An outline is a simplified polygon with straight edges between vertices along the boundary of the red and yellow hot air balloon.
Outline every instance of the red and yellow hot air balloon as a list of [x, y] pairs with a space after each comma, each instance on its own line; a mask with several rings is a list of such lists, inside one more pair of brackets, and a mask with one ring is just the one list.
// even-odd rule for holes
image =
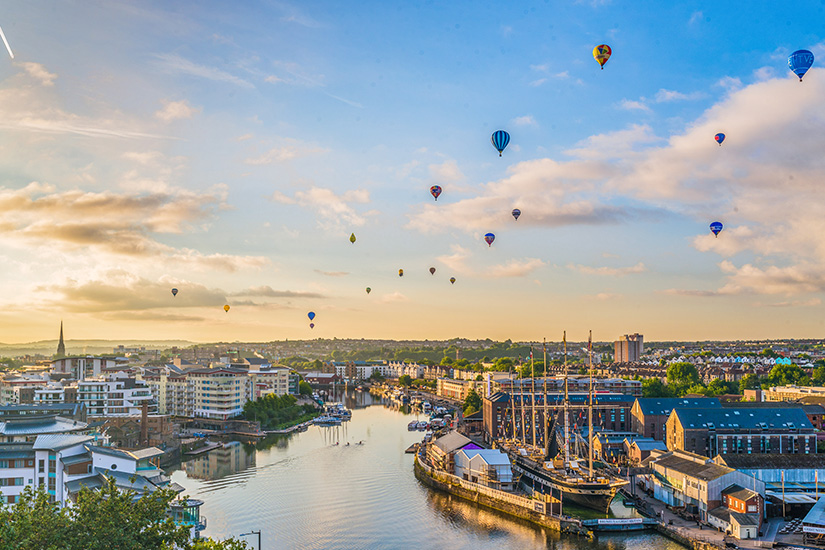
[[611, 47], [605, 44], [597, 45], [593, 50], [593, 56], [600, 65], [601, 69], [603, 69], [605, 64], [609, 59], [612, 53]]

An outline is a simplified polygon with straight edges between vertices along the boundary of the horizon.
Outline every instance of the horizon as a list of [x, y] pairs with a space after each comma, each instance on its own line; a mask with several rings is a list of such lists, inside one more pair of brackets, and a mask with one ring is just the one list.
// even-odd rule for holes
[[[473, 339], [540, 341], [543, 335], [593, 331], [608, 342], [632, 331], [652, 342], [816, 339], [825, 334], [825, 249], [823, 135], [825, 124], [825, 39], [820, 2], [800, 1], [792, 13], [777, 3], [746, 10], [716, 3], [628, 7], [608, 0], [521, 6], [479, 3], [420, 6], [371, 2], [343, 6], [332, 2], [201, 2], [197, 7], [153, 1], [137, 5], [112, 0], [101, 4], [12, 4], [0, 10], [0, 22], [15, 57], [0, 58], [0, 160], [0, 258], [4, 261], [0, 334], [22, 344], [39, 341], [63, 320], [78, 340], [180, 340], [194, 342], [342, 339], [427, 340], [456, 330]], [[787, 67], [789, 53], [809, 49], [817, 60], [801, 82]], [[591, 51], [599, 44], [610, 44], [613, 55], [601, 70]], [[490, 138], [499, 129], [512, 138], [500, 157]], [[708, 228], [715, 220], [725, 225], [717, 237]], [[436, 201], [428, 192], [434, 184], [443, 189]]]

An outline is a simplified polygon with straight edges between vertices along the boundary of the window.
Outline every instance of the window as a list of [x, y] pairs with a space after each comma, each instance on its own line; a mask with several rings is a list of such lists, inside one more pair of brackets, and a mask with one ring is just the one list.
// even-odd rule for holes
[[45, 460], [41, 459], [39, 460], [38, 461], [38, 472], [40, 473], [44, 473], [45, 471]]

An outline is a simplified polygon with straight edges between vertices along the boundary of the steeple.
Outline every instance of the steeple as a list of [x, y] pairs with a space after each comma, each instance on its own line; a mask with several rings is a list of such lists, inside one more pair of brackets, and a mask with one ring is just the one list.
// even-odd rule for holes
[[63, 324], [61, 319], [60, 328], [60, 332], [59, 341], [56, 354], [57, 359], [65, 356], [65, 347], [63, 333]]

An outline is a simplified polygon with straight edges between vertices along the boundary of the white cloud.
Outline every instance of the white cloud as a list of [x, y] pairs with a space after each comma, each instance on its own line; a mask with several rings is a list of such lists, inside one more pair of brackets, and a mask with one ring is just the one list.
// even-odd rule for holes
[[439, 164], [432, 164], [428, 166], [430, 177], [438, 183], [458, 183], [464, 181], [466, 177], [459, 168], [455, 160], [451, 159]]
[[511, 260], [505, 264], [493, 266], [485, 272], [485, 277], [496, 278], [525, 277], [537, 269], [545, 265], [545, 262], [536, 258], [529, 258], [522, 260]]
[[159, 61], [158, 65], [166, 72], [172, 74], [179, 74], [198, 77], [217, 82], [222, 82], [249, 89], [254, 88], [254, 84], [216, 67], [201, 65], [186, 59], [176, 54], [157, 54], [156, 57]]
[[537, 79], [530, 82], [529, 85], [533, 87], [538, 87], [545, 83], [549, 79], [545, 78], [540, 78], [542, 79]]
[[339, 229], [344, 226], [348, 227], [365, 225], [366, 221], [365, 215], [357, 212], [352, 204], [365, 204], [370, 202], [369, 191], [362, 189], [350, 190], [338, 195], [331, 189], [314, 186], [307, 190], [297, 191], [291, 199], [282, 193], [277, 192], [272, 196], [273, 200], [286, 204], [295, 204], [314, 211], [317, 217], [317, 221], [320, 226], [329, 229]]
[[588, 275], [608, 276], [613, 277], [619, 277], [631, 274], [636, 274], [646, 272], [647, 270], [646, 266], [641, 262], [640, 262], [633, 266], [620, 268], [602, 267], [593, 267], [581, 265], [575, 265], [571, 264], [567, 266], [569, 269]]
[[155, 117], [166, 122], [179, 119], [188, 119], [201, 112], [201, 108], [190, 106], [186, 100], [176, 101], [163, 101], [164, 108], [155, 113]]
[[409, 301], [409, 298], [400, 292], [397, 291], [392, 293], [382, 295], [378, 301], [382, 303], [390, 303], [405, 302]]
[[56, 74], [48, 72], [43, 65], [33, 62], [23, 62], [15, 64], [22, 67], [29, 76], [39, 81], [42, 86], [48, 87], [52, 87], [57, 76]]
[[308, 144], [298, 140], [290, 138], [281, 138], [281, 144], [268, 150], [262, 154], [257, 156], [247, 158], [244, 162], [250, 165], [267, 165], [275, 163], [279, 163], [307, 156], [326, 153], [329, 150], [317, 145]]
[[511, 122], [512, 125], [517, 126], [539, 126], [532, 115], [525, 115], [518, 117], [514, 118]]
[[689, 21], [688, 20], [688, 25], [693, 25], [699, 22], [703, 19], [703, 12], [701, 11], [694, 11], [691, 15]]
[[659, 103], [678, 101], [696, 100], [706, 97], [705, 93], [699, 92], [692, 92], [687, 94], [673, 90], [661, 89], [655, 94], [655, 101]]
[[645, 112], [651, 112], [651, 109], [641, 101], [637, 101], [624, 99], [619, 103], [619, 108], [626, 110], [637, 110]]

